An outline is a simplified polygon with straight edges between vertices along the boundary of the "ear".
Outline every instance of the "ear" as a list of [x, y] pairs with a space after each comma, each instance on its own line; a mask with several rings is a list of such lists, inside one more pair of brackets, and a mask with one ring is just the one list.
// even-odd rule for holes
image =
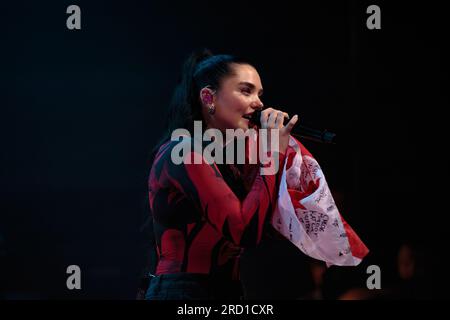
[[210, 106], [214, 101], [214, 93], [215, 93], [210, 87], [206, 86], [200, 90], [200, 101], [201, 101], [203, 106]]

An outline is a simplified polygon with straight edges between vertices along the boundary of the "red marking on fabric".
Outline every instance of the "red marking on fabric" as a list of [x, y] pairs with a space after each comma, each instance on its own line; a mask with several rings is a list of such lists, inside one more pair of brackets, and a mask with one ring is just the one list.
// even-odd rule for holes
[[168, 229], [161, 235], [161, 248], [160, 259], [157, 268], [157, 274], [170, 273], [180, 272], [184, 254], [185, 241], [184, 234], [180, 230], [172, 229]]
[[362, 259], [368, 254], [369, 250], [354, 231], [339, 213], [340, 217], [347, 235], [351, 251], [353, 256], [357, 258]]
[[211, 256], [212, 250], [217, 243], [222, 237], [211, 225], [207, 223], [202, 228], [193, 240], [188, 251], [188, 262], [186, 272], [197, 273], [209, 273], [211, 266]]

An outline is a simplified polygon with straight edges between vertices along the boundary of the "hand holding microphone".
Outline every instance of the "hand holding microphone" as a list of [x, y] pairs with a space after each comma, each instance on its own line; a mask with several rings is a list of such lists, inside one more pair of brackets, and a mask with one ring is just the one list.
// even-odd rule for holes
[[[332, 144], [336, 144], [336, 134], [332, 132], [325, 130], [320, 130], [307, 127], [301, 125], [297, 125], [293, 130], [293, 128], [298, 118], [296, 114], [289, 122], [289, 117], [287, 113], [277, 110], [270, 108], [262, 110], [256, 110], [252, 115], [250, 121], [255, 124], [260, 128], [269, 125], [269, 121], [276, 123], [280, 129], [280, 138], [284, 129], [283, 134], [291, 135], [295, 137], [322, 143]], [[280, 125], [280, 120], [283, 120], [281, 126]], [[273, 117], [270, 120], [270, 115]], [[275, 117], [278, 121], [274, 120]], [[278, 117], [277, 115], [282, 114]], [[283, 124], [285, 126], [283, 129]]]
[[[257, 125], [259, 127], [263, 129], [279, 129], [279, 150], [281, 153], [285, 153], [289, 143], [289, 137], [291, 131], [298, 119], [298, 116], [296, 115], [285, 124], [284, 123], [286, 118], [290, 118], [287, 113], [271, 108], [267, 108], [263, 110], [258, 110], [253, 113], [250, 121]], [[271, 135], [269, 132], [268, 136], [269, 140], [270, 140]], [[268, 143], [268, 147], [272, 146], [271, 145], [270, 141]]]

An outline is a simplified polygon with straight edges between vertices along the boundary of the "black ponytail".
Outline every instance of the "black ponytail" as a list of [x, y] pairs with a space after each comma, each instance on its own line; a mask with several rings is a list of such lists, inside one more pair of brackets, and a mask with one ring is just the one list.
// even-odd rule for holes
[[194, 79], [194, 75], [197, 65], [202, 61], [214, 55], [209, 50], [205, 49], [204, 50], [192, 53], [183, 65], [181, 79], [179, 83], [176, 87], [173, 94], [169, 109], [166, 126], [166, 139], [170, 138], [168, 135], [178, 128], [185, 128], [190, 131], [193, 121], [202, 119], [201, 114], [201, 110], [198, 105], [196, 87]]

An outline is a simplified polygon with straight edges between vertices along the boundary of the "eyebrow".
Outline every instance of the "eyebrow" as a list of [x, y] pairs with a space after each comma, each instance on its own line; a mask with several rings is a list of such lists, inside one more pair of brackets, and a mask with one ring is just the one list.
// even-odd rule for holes
[[[245, 85], [249, 87], [253, 90], [257, 87], [253, 84], [249, 82], [247, 82], [243, 81], [245, 82], [240, 82], [237, 84], [241, 85]], [[259, 90], [258, 94], [261, 95], [263, 94], [263, 89]]]

